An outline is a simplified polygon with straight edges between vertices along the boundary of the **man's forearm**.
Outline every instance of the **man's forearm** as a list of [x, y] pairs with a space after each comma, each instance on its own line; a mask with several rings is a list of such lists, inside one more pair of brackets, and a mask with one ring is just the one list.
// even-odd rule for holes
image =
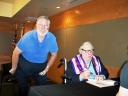
[[57, 54], [52, 54], [48, 62], [46, 67], [43, 71], [38, 74], [43, 75], [45, 75], [48, 71], [49, 69], [53, 64], [57, 56]]
[[12, 59], [12, 68], [8, 71], [12, 74], [14, 74], [17, 68], [18, 60], [19, 60], [20, 50], [19, 52], [18, 48], [15, 48], [13, 52]]
[[47, 67], [45, 67], [49, 69], [53, 64], [57, 56], [57, 52], [56, 54], [52, 54], [47, 64]]
[[12, 59], [12, 68], [15, 69], [17, 68], [17, 66], [19, 59], [19, 54], [13, 54]]

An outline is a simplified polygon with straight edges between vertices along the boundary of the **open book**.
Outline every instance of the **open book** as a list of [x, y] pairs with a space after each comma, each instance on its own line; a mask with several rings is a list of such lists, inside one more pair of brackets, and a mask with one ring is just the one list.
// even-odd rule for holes
[[108, 79], [106, 80], [99, 80], [101, 81], [94, 80], [90, 80], [86, 82], [90, 84], [96, 86], [100, 88], [105, 87], [113, 86], [118, 84], [118, 82], [113, 80]]

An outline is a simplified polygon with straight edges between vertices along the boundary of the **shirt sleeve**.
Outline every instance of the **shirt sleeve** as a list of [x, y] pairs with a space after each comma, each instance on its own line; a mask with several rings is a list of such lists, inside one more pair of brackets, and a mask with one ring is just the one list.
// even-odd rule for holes
[[55, 37], [53, 38], [52, 38], [51, 42], [50, 46], [51, 44], [50, 51], [52, 53], [56, 53], [58, 50], [58, 45]]
[[21, 51], [24, 51], [25, 50], [25, 46], [27, 38], [28, 35], [26, 34], [25, 33], [21, 39], [20, 37], [20, 39], [16, 45]]
[[22, 42], [24, 42], [23, 38], [21, 38], [16, 45], [22, 52], [23, 50], [24, 43]]

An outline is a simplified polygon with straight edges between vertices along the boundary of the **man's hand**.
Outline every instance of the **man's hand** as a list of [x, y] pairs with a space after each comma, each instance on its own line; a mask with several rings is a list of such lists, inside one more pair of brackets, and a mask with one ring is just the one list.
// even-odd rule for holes
[[40, 75], [44, 75], [48, 72], [49, 68], [50, 67], [46, 67], [43, 71], [38, 74]]
[[100, 80], [104, 80], [104, 75], [96, 75], [95, 78], [95, 80], [100, 81]]
[[84, 79], [88, 79], [90, 75], [90, 71], [87, 70], [87, 71], [82, 72], [80, 75], [80, 77]]
[[9, 73], [13, 75], [15, 73], [16, 69], [12, 68], [9, 70]]

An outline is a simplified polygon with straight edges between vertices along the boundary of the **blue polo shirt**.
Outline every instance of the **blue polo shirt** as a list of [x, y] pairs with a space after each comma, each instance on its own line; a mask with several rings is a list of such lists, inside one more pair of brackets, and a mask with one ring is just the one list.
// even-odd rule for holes
[[29, 61], [33, 63], [43, 63], [47, 61], [48, 55], [50, 53], [56, 53], [58, 50], [58, 46], [56, 41], [56, 37], [50, 32], [48, 32], [45, 36], [44, 40], [41, 42], [38, 41], [37, 33], [36, 30], [31, 30], [33, 31], [28, 32], [25, 34], [24, 35], [19, 41], [16, 46], [23, 52], [21, 53], [24, 58]]

